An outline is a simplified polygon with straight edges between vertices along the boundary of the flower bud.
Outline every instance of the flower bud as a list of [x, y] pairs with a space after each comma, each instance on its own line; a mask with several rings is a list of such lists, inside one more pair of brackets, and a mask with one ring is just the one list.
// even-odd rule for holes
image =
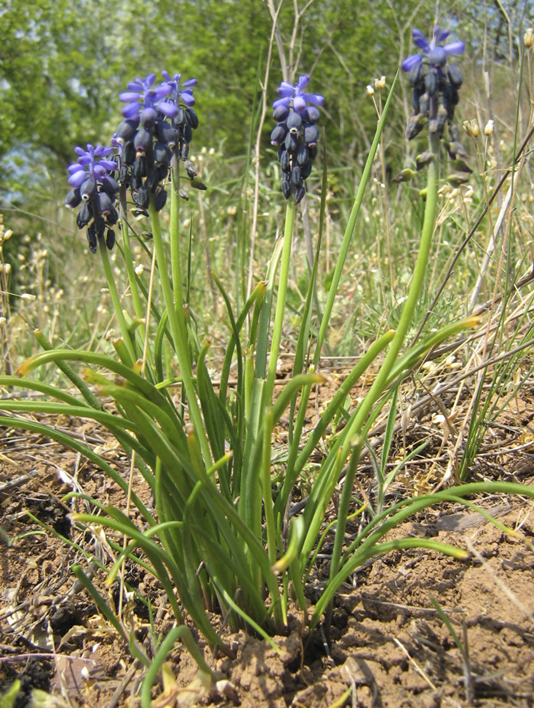
[[87, 237], [89, 248], [92, 253], [96, 253], [97, 249], [97, 239], [95, 231], [94, 224], [92, 224], [89, 228], [87, 232]]
[[308, 106], [306, 112], [305, 111], [307, 121], [310, 123], [315, 124], [319, 122], [320, 118], [320, 113], [318, 109], [314, 106]]
[[295, 204], [299, 204], [302, 200], [304, 197], [306, 193], [306, 189], [304, 185], [300, 185], [302, 186], [297, 187], [295, 191], [295, 193], [294, 200]]
[[281, 105], [274, 109], [273, 114], [273, 119], [278, 122], [284, 121], [287, 117], [289, 113], [289, 107]]
[[113, 209], [113, 205], [111, 200], [109, 196], [106, 192], [99, 192], [97, 196], [97, 202], [100, 213], [104, 215], [108, 215]]
[[149, 193], [147, 188], [143, 186], [138, 188], [136, 193], [132, 194], [133, 199], [136, 204], [143, 209], [148, 209], [150, 201]]
[[199, 120], [197, 115], [193, 108], [189, 107], [185, 109], [185, 115], [188, 122], [192, 129], [197, 129], [199, 125]]
[[145, 129], [146, 128], [141, 128], [137, 133], [134, 140], [134, 144], [137, 154], [144, 153], [151, 147], [153, 138], [152, 133]]
[[408, 182], [412, 180], [412, 179], [417, 173], [409, 168], [405, 168], [391, 180], [395, 183]]
[[286, 123], [280, 123], [272, 130], [271, 137], [271, 145], [279, 145], [285, 140], [288, 130]]
[[291, 184], [288, 178], [283, 178], [281, 184], [283, 194], [286, 199], [288, 199], [291, 193]]
[[171, 126], [170, 124], [165, 121], [159, 121], [156, 125], [156, 129], [157, 135], [160, 141], [168, 146], [171, 150], [175, 147], [176, 143], [176, 129]]
[[309, 160], [302, 166], [301, 171], [301, 177], [303, 181], [307, 179], [311, 173], [312, 169], [312, 162], [313, 161]]
[[123, 144], [133, 141], [134, 137], [136, 133], [139, 122], [138, 120], [124, 120], [119, 126], [116, 132], [115, 136], [118, 141]]
[[366, 89], [369, 96], [373, 96], [374, 94], [374, 89], [371, 85], [367, 85]]
[[185, 112], [183, 108], [179, 107], [177, 113], [172, 122], [174, 126], [179, 127], [179, 126], [183, 125], [185, 118]]
[[140, 122], [143, 127], [147, 129], [153, 129], [155, 125], [158, 115], [156, 110], [150, 107], [144, 109], [141, 113], [140, 118]]
[[425, 166], [429, 164], [434, 161], [435, 157], [434, 153], [430, 151], [426, 151], [416, 156], [416, 160], [417, 170], [421, 170]]
[[282, 170], [285, 171], [289, 171], [290, 167], [290, 156], [289, 152], [285, 149], [283, 149], [279, 158], [280, 165]]
[[528, 28], [525, 33], [523, 39], [525, 48], [531, 48], [534, 44], [534, 31], [532, 28]]
[[195, 166], [193, 162], [189, 160], [186, 160], [184, 164], [187, 173], [189, 178], [192, 179], [197, 175], [197, 172]]
[[80, 194], [83, 201], [88, 201], [94, 192], [95, 192], [96, 186], [94, 179], [92, 177], [88, 177], [81, 185], [79, 189], [80, 189]]
[[182, 134], [183, 140], [184, 142], [189, 144], [192, 140], [193, 135], [192, 131], [192, 127], [189, 123], [185, 123], [182, 128]]
[[304, 126], [303, 137], [306, 144], [310, 147], [316, 145], [319, 138], [319, 131], [316, 125], [310, 124]]
[[463, 76], [460, 70], [454, 65], [448, 65], [448, 71], [449, 79], [454, 86], [458, 88], [462, 85], [463, 81]]
[[296, 157], [296, 161], [301, 167], [307, 163], [309, 159], [308, 154], [308, 147], [305, 145], [300, 145], [297, 152]]
[[167, 192], [162, 188], [156, 195], [154, 199], [154, 206], [156, 211], [161, 211], [165, 205], [167, 198]]
[[117, 181], [113, 177], [106, 175], [102, 180], [101, 184], [103, 189], [106, 193], [112, 197], [118, 193], [119, 189], [119, 185]]
[[169, 165], [171, 158], [171, 154], [170, 150], [166, 144], [158, 140], [154, 148], [154, 158], [155, 162], [167, 166]]
[[88, 225], [92, 218], [92, 210], [89, 202], [85, 201], [82, 205], [81, 209], [78, 213], [76, 221], [78, 228], [81, 229]]
[[423, 127], [421, 115], [416, 115], [409, 118], [406, 133], [407, 140], [411, 140], [415, 137], [422, 131]]
[[296, 112], [292, 112], [287, 119], [286, 124], [289, 131], [294, 135], [298, 133], [301, 127], [302, 123], [302, 119], [300, 115]]
[[296, 186], [300, 186], [302, 183], [301, 172], [301, 168], [297, 165], [295, 165], [292, 170], [291, 175], [291, 183]]
[[[65, 206], [69, 208], [73, 209], [80, 205], [82, 198], [80, 194], [80, 191], [77, 187], [76, 189], [70, 190], [65, 199]], [[4, 235], [4, 241], [5, 239], [5, 233]]]
[[287, 150], [291, 153], [295, 153], [297, 149], [298, 145], [297, 137], [291, 133], [289, 131], [286, 136], [284, 144]]

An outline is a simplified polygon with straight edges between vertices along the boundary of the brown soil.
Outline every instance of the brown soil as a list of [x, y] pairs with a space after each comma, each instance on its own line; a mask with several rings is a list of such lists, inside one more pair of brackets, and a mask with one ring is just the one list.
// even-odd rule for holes
[[[242, 633], [224, 638], [236, 651], [236, 659], [213, 656], [199, 639], [207, 660], [225, 680], [210, 693], [197, 678], [196, 668], [186, 651], [177, 645], [168, 661], [175, 680], [163, 695], [159, 686], [153, 706], [227, 705], [316, 708], [390, 706], [534, 706], [534, 517], [532, 501], [484, 498], [482, 506], [515, 534], [503, 533], [477, 513], [453, 506], [428, 512], [395, 531], [395, 535], [429, 536], [470, 550], [470, 561], [461, 561], [418, 550], [388, 554], [360, 569], [338, 595], [328, 637], [322, 629], [310, 637], [302, 630], [303, 616], [293, 614], [289, 636], [274, 638], [281, 654], [264, 641]], [[17, 676], [22, 682], [15, 708], [28, 705], [32, 689], [39, 688], [55, 696], [55, 705], [96, 707], [137, 706], [143, 671], [69, 570], [76, 561], [88, 568], [80, 547], [109, 565], [111, 553], [103, 535], [98, 543], [72, 526], [67, 514], [84, 506], [83, 500], [61, 501], [61, 496], [75, 488], [119, 506], [122, 496], [101, 472], [73, 453], [43, 437], [0, 428], [0, 502], [2, 510], [0, 525], [12, 542], [0, 556], [0, 695]], [[126, 581], [158, 609], [154, 623], [163, 634], [172, 626], [161, 587], [136, 567], [127, 567]], [[55, 422], [106, 450], [106, 457], [127, 475], [126, 461], [101, 430], [63, 420]], [[150, 651], [149, 618], [145, 604], [134, 598], [124, 612], [137, 627], [136, 635]], [[43, 533], [28, 512], [80, 546], [71, 548], [55, 536]], [[460, 640], [462, 652], [431, 600], [435, 597]], [[533, 484], [532, 467], [522, 462], [522, 483]], [[119, 594], [116, 586], [110, 589], [110, 602], [117, 603]]]

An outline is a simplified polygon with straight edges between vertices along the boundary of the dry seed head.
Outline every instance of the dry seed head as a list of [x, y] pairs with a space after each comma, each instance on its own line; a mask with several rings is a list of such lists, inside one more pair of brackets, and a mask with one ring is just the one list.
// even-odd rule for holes
[[490, 136], [493, 132], [494, 128], [494, 120], [490, 119], [487, 123], [484, 129], [484, 133], [486, 136]]
[[11, 264], [9, 263], [5, 263], [3, 269], [5, 274], [8, 275], [10, 274], [11, 270]]
[[367, 92], [369, 96], [373, 96], [375, 91], [374, 92], [374, 88], [370, 85], [367, 85]]
[[380, 79], [375, 79], [375, 89], [380, 90], [384, 89], [386, 84], [386, 77], [382, 75]]
[[475, 138], [477, 138], [480, 133], [480, 129], [477, 121], [473, 119], [474, 120], [467, 120], [463, 122], [463, 127], [468, 136]]
[[525, 33], [523, 39], [525, 48], [531, 48], [534, 44], [534, 29], [530, 28], [528, 28]]

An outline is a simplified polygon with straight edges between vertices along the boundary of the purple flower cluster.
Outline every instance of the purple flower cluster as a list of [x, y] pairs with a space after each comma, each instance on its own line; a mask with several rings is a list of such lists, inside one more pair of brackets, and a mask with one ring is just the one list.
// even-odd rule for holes
[[82, 204], [77, 217], [77, 224], [80, 229], [88, 226], [87, 235], [90, 251], [96, 252], [98, 239], [106, 238], [107, 247], [112, 250], [115, 240], [115, 234], [112, 228], [118, 221], [118, 214], [115, 206], [117, 195], [119, 191], [119, 185], [113, 176], [117, 164], [113, 160], [105, 159], [113, 152], [113, 147], [93, 146], [88, 143], [86, 151], [76, 146], [75, 151], [79, 156], [76, 162], [70, 165], [68, 169], [70, 176], [68, 181], [72, 188], [66, 198], [66, 207], [75, 208]]
[[410, 141], [423, 129], [424, 121], [428, 120], [430, 132], [442, 135], [446, 124], [452, 122], [455, 108], [459, 100], [458, 90], [463, 82], [462, 74], [456, 66], [447, 62], [448, 56], [462, 54], [465, 48], [464, 42], [458, 41], [442, 44], [448, 39], [450, 32], [435, 26], [432, 40], [428, 42], [420, 30], [414, 29], [412, 33], [414, 43], [422, 52], [410, 56], [402, 62], [402, 69], [409, 73], [409, 80], [413, 88], [412, 96], [414, 112], [408, 123], [407, 136]]
[[[162, 209], [166, 201], [167, 194], [164, 186], [173, 156], [186, 162], [193, 133], [199, 124], [198, 117], [193, 108], [194, 103], [193, 88], [197, 82], [194, 78], [181, 83], [181, 74], [176, 74], [172, 77], [165, 71], [161, 71], [165, 82], [155, 87], [155, 73], [143, 79], [139, 78], [128, 84], [128, 91], [121, 93], [119, 98], [126, 104], [121, 111], [125, 119], [118, 128], [113, 140], [119, 150], [119, 182], [126, 184], [131, 190], [133, 200], [140, 209], [147, 210], [152, 194], [156, 211]], [[189, 176], [192, 180], [195, 175], [193, 164], [188, 161], [186, 167]]]
[[273, 103], [273, 116], [277, 123], [271, 134], [271, 144], [279, 146], [278, 157], [282, 171], [282, 180], [281, 185], [284, 196], [287, 200], [293, 194], [297, 205], [303, 198], [306, 192], [304, 182], [311, 173], [312, 163], [318, 153], [317, 144], [320, 135], [317, 125], [321, 115], [317, 107], [324, 104], [324, 97], [317, 94], [308, 94], [303, 91], [311, 80], [308, 75], [302, 75], [295, 86], [283, 81], [277, 91], [281, 97]]
[[111, 228], [119, 221], [115, 203], [121, 187], [130, 190], [134, 202], [141, 211], [147, 211], [152, 198], [156, 210], [161, 210], [166, 202], [167, 194], [165, 187], [172, 159], [184, 161], [187, 173], [193, 187], [204, 189], [204, 185], [195, 179], [196, 173], [193, 163], [188, 160], [189, 145], [199, 122], [194, 106], [193, 88], [197, 83], [196, 78], [182, 82], [180, 73], [171, 77], [166, 71], [162, 71], [164, 82], [155, 86], [155, 74], [130, 82], [120, 98], [124, 105], [122, 112], [124, 119], [113, 136], [112, 147], [87, 146], [87, 150], [77, 147], [78, 161], [69, 166], [69, 182], [72, 188], [66, 198], [66, 205], [71, 208], [81, 207], [77, 219], [78, 228], [88, 227], [87, 235], [91, 251], [95, 253], [99, 238], [106, 238], [108, 249], [114, 247], [115, 235]]

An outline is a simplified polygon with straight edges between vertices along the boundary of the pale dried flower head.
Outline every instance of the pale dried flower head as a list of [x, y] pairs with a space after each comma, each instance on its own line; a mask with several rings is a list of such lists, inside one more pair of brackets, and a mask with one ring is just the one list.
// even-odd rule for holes
[[530, 28], [528, 28], [525, 33], [523, 39], [525, 48], [531, 48], [534, 44], [534, 29]]
[[486, 136], [490, 136], [493, 132], [494, 128], [494, 120], [490, 119], [487, 123], [484, 129], [484, 133]]
[[477, 138], [480, 133], [480, 128], [477, 121], [474, 119], [470, 120], [463, 121], [463, 127], [468, 136], [475, 138]]
[[373, 87], [371, 85], [367, 85], [366, 89], [369, 96], [373, 96], [375, 92]]
[[375, 89], [379, 90], [383, 90], [385, 88], [386, 82], [386, 77], [382, 75], [380, 79], [375, 79]]

